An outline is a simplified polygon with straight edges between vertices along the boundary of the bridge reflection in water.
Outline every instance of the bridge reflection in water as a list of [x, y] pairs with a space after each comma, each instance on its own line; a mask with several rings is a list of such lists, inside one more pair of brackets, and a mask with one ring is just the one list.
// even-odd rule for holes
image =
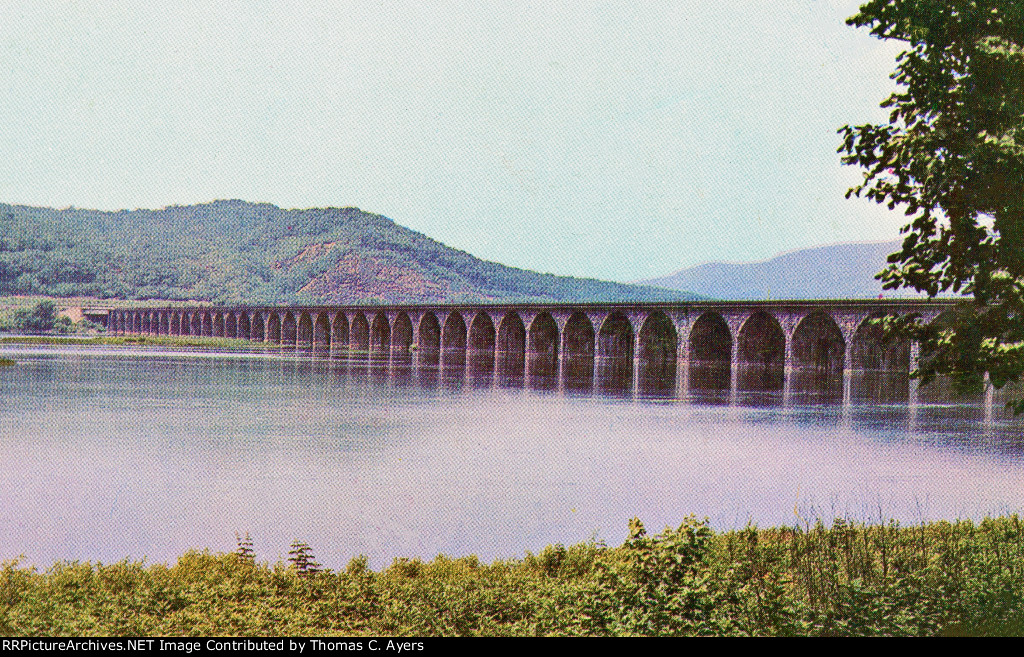
[[916, 345], [885, 338], [873, 318], [916, 312], [930, 322], [940, 317], [952, 302], [912, 300], [851, 300], [843, 301], [714, 302], [635, 304], [557, 304], [419, 305], [323, 307], [166, 307], [108, 311], [107, 328], [113, 334], [210, 336], [262, 342], [269, 349], [340, 362], [353, 371], [364, 370], [372, 376], [431, 384], [511, 387], [704, 400], [724, 404], [741, 398], [765, 404], [785, 404], [793, 401], [903, 403], [922, 397], [936, 402], [956, 397], [940, 385], [921, 392], [908, 376], [917, 353]]

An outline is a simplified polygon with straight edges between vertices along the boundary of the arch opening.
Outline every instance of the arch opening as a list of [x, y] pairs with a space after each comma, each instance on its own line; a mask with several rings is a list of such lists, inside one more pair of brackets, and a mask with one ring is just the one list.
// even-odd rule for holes
[[707, 312], [698, 317], [691, 328], [689, 346], [689, 387], [693, 390], [729, 390], [731, 386], [732, 337], [730, 329], [722, 316], [714, 312]]
[[875, 321], [885, 315], [877, 312], [860, 323], [851, 340], [850, 353], [851, 400], [878, 403], [900, 403], [909, 400], [910, 342], [906, 339], [886, 335], [882, 327]]
[[675, 392], [678, 354], [678, 336], [675, 326], [669, 317], [659, 310], [649, 314], [641, 326], [639, 337], [638, 388], [646, 394], [669, 394]]
[[239, 313], [238, 324], [237, 337], [248, 340], [251, 339], [251, 321], [248, 313], [244, 312]]
[[738, 339], [738, 359], [737, 388], [746, 391], [780, 391], [784, 389], [785, 375], [785, 335], [777, 319], [764, 311], [757, 311], [750, 315], [740, 328]]
[[350, 341], [349, 324], [347, 317], [344, 313], [339, 311], [335, 316], [332, 324], [331, 341], [331, 348], [332, 352], [335, 356], [340, 357], [347, 355]]
[[327, 313], [321, 312], [316, 315], [316, 319], [312, 326], [312, 343], [313, 349], [316, 354], [321, 356], [329, 354], [331, 345], [331, 335], [330, 322]]
[[420, 320], [418, 330], [417, 349], [418, 360], [421, 365], [439, 366], [441, 338], [441, 330], [439, 322], [433, 312], [426, 312]]
[[249, 340], [256, 342], [264, 342], [267, 338], [266, 330], [262, 314], [259, 312], [254, 312], [250, 322]]
[[442, 368], [450, 370], [463, 370], [466, 362], [467, 342], [467, 330], [465, 322], [460, 312], [453, 310], [449, 314], [445, 321], [442, 331], [441, 339], [442, 359]]
[[374, 316], [370, 331], [370, 349], [372, 356], [376, 359], [380, 359], [387, 360], [390, 353], [391, 335], [391, 330], [389, 322], [386, 316], [383, 312], [377, 312]]
[[485, 385], [492, 381], [495, 362], [496, 333], [493, 322], [488, 313], [480, 310], [471, 321], [468, 339], [468, 349], [469, 369], [477, 384]]
[[272, 312], [268, 317], [266, 331], [267, 341], [278, 346], [281, 342], [281, 320], [276, 312]]
[[569, 318], [563, 332], [563, 376], [565, 387], [572, 390], [590, 390], [593, 385], [595, 360], [595, 332], [592, 324], [588, 316], [581, 312], [575, 312]]
[[362, 312], [358, 312], [352, 319], [350, 330], [350, 341], [351, 351], [356, 355], [363, 357], [369, 354], [370, 346], [369, 323], [365, 316]]
[[843, 371], [845, 363], [845, 340], [840, 329], [832, 317], [819, 310], [815, 310], [803, 318], [795, 329], [792, 340], [792, 359], [794, 367], [792, 387], [794, 393], [816, 397], [826, 402], [843, 399]]
[[551, 315], [546, 312], [541, 312], [531, 321], [528, 332], [527, 353], [527, 360], [529, 376], [531, 386], [546, 387], [557, 387], [558, 363], [559, 333], [558, 326]]
[[804, 317], [797, 326], [793, 335], [793, 360], [795, 366], [829, 372], [843, 372], [845, 356], [845, 340], [840, 329], [833, 318], [821, 311], [816, 310]]
[[234, 313], [226, 313], [224, 321], [224, 335], [228, 338], [237, 338], [237, 320]]
[[296, 324], [296, 347], [305, 352], [311, 352], [313, 345], [313, 326], [311, 317], [307, 311], [302, 311], [298, 316]]
[[291, 311], [287, 311], [284, 316], [281, 323], [281, 345], [287, 349], [293, 349], [297, 343], [297, 325], [295, 317]]
[[225, 333], [225, 329], [224, 318], [221, 313], [216, 313], [213, 318], [213, 333], [212, 333], [214, 337], [224, 337]]
[[395, 318], [391, 338], [392, 362], [399, 363], [407, 366], [411, 363], [412, 357], [413, 329], [412, 324], [408, 316], [405, 312], [399, 312]]
[[501, 381], [509, 385], [522, 385], [525, 371], [526, 339], [526, 333], [523, 321], [515, 311], [508, 311], [500, 321], [497, 333], [496, 350], [496, 368]]
[[628, 318], [620, 312], [612, 312], [603, 320], [598, 336], [597, 374], [599, 385], [603, 390], [627, 390], [633, 387], [634, 333], [632, 325]]

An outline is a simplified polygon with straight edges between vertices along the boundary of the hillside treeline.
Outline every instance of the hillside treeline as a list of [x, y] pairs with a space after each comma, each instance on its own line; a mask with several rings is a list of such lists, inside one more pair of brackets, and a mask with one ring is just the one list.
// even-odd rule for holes
[[285, 210], [269, 204], [254, 204], [241, 201], [216, 201], [209, 204], [114, 212], [70, 208], [60, 210], [0, 204], [0, 295], [93, 296], [103, 298], [189, 300], [260, 303], [322, 302], [326, 303], [509, 300], [562, 301], [669, 300], [692, 297], [683, 293], [599, 281], [540, 274], [481, 260], [398, 225], [386, 217], [351, 208]]

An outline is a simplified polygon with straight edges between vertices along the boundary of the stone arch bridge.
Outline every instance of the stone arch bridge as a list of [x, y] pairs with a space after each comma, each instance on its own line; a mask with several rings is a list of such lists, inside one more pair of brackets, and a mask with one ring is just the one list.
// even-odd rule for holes
[[823, 300], [811, 301], [688, 302], [682, 303], [467, 304], [352, 306], [147, 307], [109, 310], [106, 327], [111, 334], [192, 335], [242, 339], [312, 354], [381, 363], [490, 373], [565, 386], [693, 390], [790, 390], [794, 380], [809, 377], [827, 387], [856, 371], [907, 374], [916, 355], [916, 345], [886, 340], [870, 318], [916, 312], [930, 322], [954, 302], [932, 300]]

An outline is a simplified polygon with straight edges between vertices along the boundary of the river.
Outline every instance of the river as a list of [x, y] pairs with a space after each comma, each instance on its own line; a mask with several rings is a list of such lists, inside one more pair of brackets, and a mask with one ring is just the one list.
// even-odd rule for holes
[[597, 385], [577, 387], [357, 364], [293, 354], [247, 354], [134, 348], [2, 346], [0, 356], [18, 361], [0, 372], [0, 560], [25, 556], [21, 563], [46, 568], [57, 560], [170, 562], [190, 547], [232, 552], [236, 533], [251, 534], [258, 560], [285, 559], [292, 540], [308, 542], [320, 563], [336, 570], [361, 553], [378, 569], [397, 557], [475, 554], [485, 560], [519, 557], [550, 544], [595, 540], [620, 545], [633, 515], [656, 531], [690, 514], [709, 517], [715, 529], [774, 524], [799, 525], [839, 516], [868, 521], [895, 519], [903, 523], [1017, 512], [1024, 504], [1024, 433], [1021, 422], [977, 399], [955, 402], [943, 395], [922, 395], [914, 404], [888, 394], [858, 394], [847, 405], [833, 396], [763, 394], [700, 396], [663, 390], [651, 395]]

